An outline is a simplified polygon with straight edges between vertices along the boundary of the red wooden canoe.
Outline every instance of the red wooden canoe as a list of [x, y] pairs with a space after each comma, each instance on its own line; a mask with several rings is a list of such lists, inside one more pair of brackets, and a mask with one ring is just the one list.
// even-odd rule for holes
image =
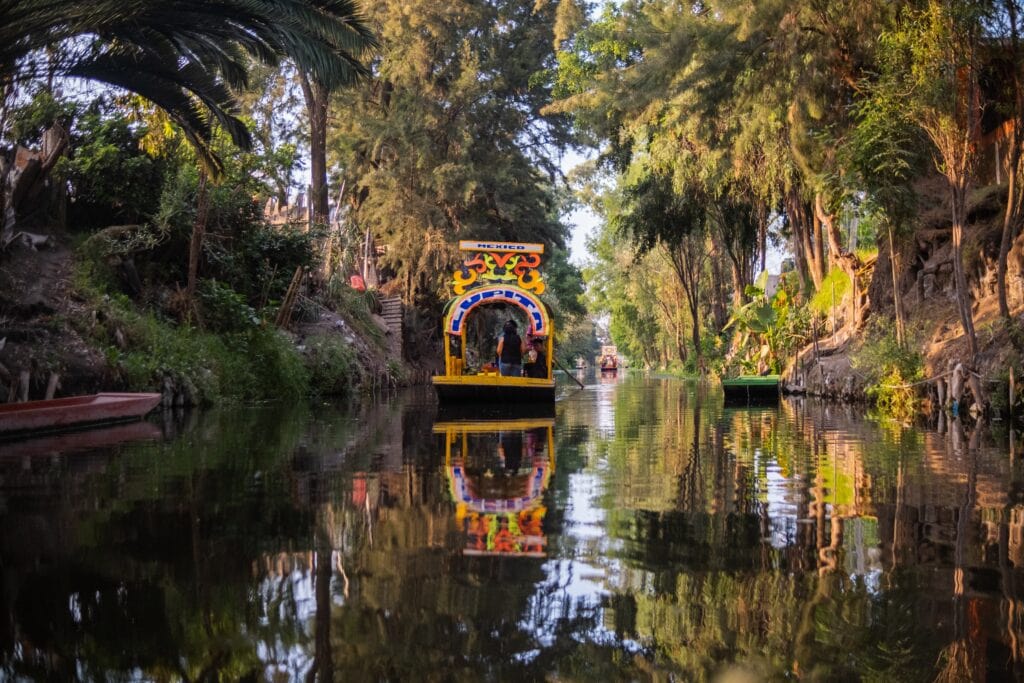
[[131, 420], [141, 418], [160, 403], [161, 393], [101, 393], [93, 395], [16, 403], [0, 404], [0, 435], [4, 436], [19, 433], [70, 429], [92, 424]]

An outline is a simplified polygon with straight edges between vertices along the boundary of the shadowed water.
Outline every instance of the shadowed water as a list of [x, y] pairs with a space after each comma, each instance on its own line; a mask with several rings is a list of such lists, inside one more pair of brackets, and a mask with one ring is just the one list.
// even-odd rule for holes
[[669, 680], [1019, 680], [1024, 674], [1024, 536], [1024, 473], [1011, 438], [987, 427], [968, 432], [955, 421], [926, 429], [868, 420], [860, 410], [792, 400], [771, 408], [723, 408], [720, 392], [684, 382], [630, 376], [591, 381], [584, 391], [566, 389], [554, 418], [475, 424], [438, 418], [432, 395], [412, 392], [385, 405], [249, 408], [164, 416], [149, 423], [0, 446], [0, 680]]

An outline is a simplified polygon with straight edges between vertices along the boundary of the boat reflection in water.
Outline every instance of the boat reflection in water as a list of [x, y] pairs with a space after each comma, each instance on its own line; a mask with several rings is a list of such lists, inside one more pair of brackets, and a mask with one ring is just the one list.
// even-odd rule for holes
[[547, 548], [542, 522], [547, 512], [542, 499], [555, 465], [553, 432], [554, 420], [534, 418], [496, 421], [445, 421], [434, 424], [434, 432], [444, 435], [445, 470], [450, 494], [456, 506], [456, 524], [465, 536], [464, 555], [486, 555], [543, 557]]

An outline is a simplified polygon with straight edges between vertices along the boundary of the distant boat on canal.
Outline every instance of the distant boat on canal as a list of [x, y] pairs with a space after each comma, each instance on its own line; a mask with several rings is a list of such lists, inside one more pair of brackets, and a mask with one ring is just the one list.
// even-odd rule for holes
[[618, 360], [617, 347], [613, 345], [604, 345], [601, 350], [600, 367], [602, 375], [616, 375], [618, 370], [619, 365]]

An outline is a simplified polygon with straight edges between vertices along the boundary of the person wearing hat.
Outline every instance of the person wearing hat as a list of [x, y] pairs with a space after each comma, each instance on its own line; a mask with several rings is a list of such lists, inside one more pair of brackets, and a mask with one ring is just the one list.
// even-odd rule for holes
[[499, 371], [502, 376], [522, 376], [522, 356], [526, 349], [525, 341], [517, 334], [517, 325], [514, 320], [509, 319], [503, 326], [503, 333], [498, 342], [497, 351], [499, 362]]

